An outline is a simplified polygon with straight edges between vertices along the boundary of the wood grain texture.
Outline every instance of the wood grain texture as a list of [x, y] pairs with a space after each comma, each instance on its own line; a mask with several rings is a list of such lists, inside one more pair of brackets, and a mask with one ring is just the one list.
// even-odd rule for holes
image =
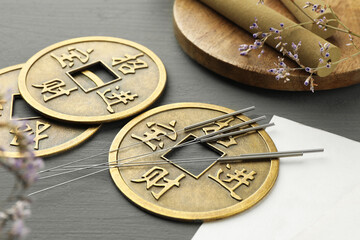
[[[173, 14], [175, 34], [179, 43], [185, 52], [192, 58], [207, 68], [221, 75], [245, 84], [262, 88], [293, 91], [305, 91], [310, 89], [306, 85], [305, 87], [304, 82], [308, 75], [305, 71], [300, 71], [292, 72], [290, 76], [291, 81], [286, 83], [281, 80], [277, 81], [267, 70], [274, 67], [274, 62], [277, 62], [278, 52], [267, 46], [264, 47], [265, 53], [260, 59], [257, 57], [258, 53], [253, 52], [245, 57], [239, 55], [238, 48], [240, 44], [251, 44], [254, 40], [248, 32], [240, 28], [205, 5], [195, 0], [176, 0], [174, 4]], [[315, 76], [315, 81], [319, 86], [314, 90], [324, 90], [344, 87], [360, 83], [360, 55], [348, 61], [340, 63], [332, 74], [323, 78]], [[349, 0], [345, 1], [333, 0], [329, 2], [343, 22], [354, 32], [360, 32], [360, 2]], [[334, 36], [327, 40], [341, 48], [343, 58], [357, 52], [354, 48], [345, 45], [350, 41], [346, 33], [337, 32]], [[296, 20], [282, 4], [280, 1], [272, 0], [267, 0], [266, 4], [296, 22]], [[286, 64], [291, 67], [297, 67], [295, 63], [287, 58]], [[355, 39], [356, 43], [360, 43], [359, 39]]]

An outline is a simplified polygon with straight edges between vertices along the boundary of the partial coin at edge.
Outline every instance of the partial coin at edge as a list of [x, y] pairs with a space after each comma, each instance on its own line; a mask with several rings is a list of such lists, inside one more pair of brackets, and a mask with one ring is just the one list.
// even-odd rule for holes
[[23, 65], [16, 65], [0, 70], [0, 89], [2, 90], [0, 102], [0, 122], [6, 122], [10, 121], [19, 125], [17, 129], [12, 129], [4, 127], [0, 128], [0, 144], [3, 148], [2, 154], [6, 157], [10, 157], [17, 158], [21, 157], [18, 148], [19, 144], [15, 135], [15, 131], [20, 131], [29, 136], [33, 139], [33, 146], [35, 155], [41, 157], [52, 155], [65, 151], [78, 145], [86, 140], [94, 134], [101, 126], [76, 125], [74, 126], [67, 124], [60, 124], [42, 116], [31, 108], [22, 98], [18, 90], [18, 86], [17, 82], [19, 73]]

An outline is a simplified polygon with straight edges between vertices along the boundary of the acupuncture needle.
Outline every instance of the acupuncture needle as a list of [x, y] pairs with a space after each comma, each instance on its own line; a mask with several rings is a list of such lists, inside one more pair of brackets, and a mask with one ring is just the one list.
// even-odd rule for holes
[[220, 162], [229, 161], [259, 160], [264, 159], [274, 158], [291, 157], [302, 156], [306, 153], [311, 153], [322, 152], [325, 150], [321, 148], [315, 149], [298, 150], [290, 151], [284, 151], [272, 152], [260, 153], [242, 154], [238, 156], [224, 157], [216, 158], [212, 157], [204, 158], [194, 158], [174, 159], [166, 161], [162, 160], [152, 161], [148, 161], [137, 163], [130, 163], [108, 164], [106, 166], [86, 165], [68, 166], [68, 168], [82, 168], [86, 167], [97, 168], [109, 167], [109, 168], [138, 166], [167, 164], [188, 163], [193, 163], [211, 161], [216, 161]]
[[[269, 158], [290, 157], [299, 156], [303, 156], [304, 153], [309, 153], [322, 152], [325, 150], [323, 149], [307, 149], [309, 150], [289, 151], [275, 152], [263, 153], [247, 154], [243, 154], [239, 156], [231, 157], [220, 158], [216, 159], [220, 162], [222, 161], [249, 160], [260, 159]], [[87, 174], [70, 180], [48, 187], [31, 193], [27, 195], [30, 196], [52, 189], [84, 178], [101, 172], [107, 170], [111, 167], [120, 167], [118, 166], [112, 166]], [[162, 161], [162, 163], [157, 163], [160, 164], [170, 164], [170, 162], [165, 161], [167, 162]], [[153, 162], [148, 162], [148, 164], [141, 164], [142, 166], [144, 165], [153, 164]], [[131, 164], [132, 167], [135, 164]]]
[[[156, 152], [147, 153], [139, 155], [127, 157], [122, 159], [117, 159], [117, 160], [106, 163], [95, 164], [98, 166], [105, 165], [109, 163], [122, 161], [120, 162], [125, 163], [126, 163], [134, 161], [146, 156], [147, 156], [161, 152], [174, 149], [179, 148], [198, 143], [208, 142], [209, 141], [213, 141], [226, 137], [234, 135], [238, 135], [246, 133], [257, 130], [264, 129], [267, 127], [274, 126], [273, 122], [268, 124], [265, 124], [257, 126], [258, 127], [253, 127], [238, 131], [220, 135], [221, 136], [214, 136], [210, 138], [201, 138], [203, 137], [196, 138], [190, 141], [164, 149], [159, 150]], [[43, 179], [48, 178], [54, 176], [62, 175], [62, 172], [58, 174], [53, 175], [40, 178], [38, 179]], [[244, 126], [243, 125], [245, 124], [242, 123], [237, 125], [230, 127], [232, 129], [236, 127], [240, 127], [238, 125]], [[77, 171], [78, 170], [73, 170], [75, 171], [71, 171], [65, 172], [63, 174], [64, 174]], [[124, 160], [129, 160], [125, 162], [124, 161]], [[220, 131], [223, 132], [225, 131]]]
[[[200, 142], [206, 142], [207, 138], [199, 137], [187, 142], [177, 145], [168, 148], [162, 149], [156, 152], [157, 153], [190, 145]], [[256, 130], [264, 128], [275, 125], [272, 123], [268, 124], [260, 125], [256, 127], [249, 128], [239, 131], [228, 134], [226, 135], [237, 135]], [[265, 116], [261, 116], [261, 117], [245, 122], [232, 126], [216, 132], [214, 133], [220, 133], [236, 128], [253, 123], [256, 120], [260, 120], [265, 119]], [[147, 153], [138, 155], [116, 160], [116, 162], [121, 161], [127, 160], [132, 161], [139, 159], [139, 158], [154, 154], [156, 153], [152, 152], [151, 153]], [[40, 177], [39, 180], [57, 176], [73, 172], [75, 172], [78, 170], [73, 170], [48, 176]], [[99, 166], [104, 165], [104, 163], [100, 163]], [[220, 138], [227, 137], [225, 136], [221, 136]], [[215, 135], [211, 140], [216, 137]], [[49, 169], [48, 171], [55, 169], [53, 168], [54, 169]], [[215, 134], [211, 134], [212, 137]], [[128, 160], [131, 159], [133, 160]]]
[[[201, 142], [206, 142], [206, 138], [203, 138], [199, 140], [196, 138], [192, 140], [172, 147], [171, 147], [159, 150], [156, 152], [147, 153], [134, 156], [127, 157], [122, 159], [119, 159], [113, 162], [125, 161], [123, 160], [129, 160], [126, 162], [131, 162], [143, 157], [151, 155], [157, 153], [165, 151], [182, 147], [194, 144]], [[263, 129], [270, 126], [275, 126], [273, 125], [275, 124], [271, 123], [270, 124], [258, 125], [260, 126], [245, 129], [227, 134], [222, 135], [217, 139], [225, 137], [225, 135], [229, 136], [232, 135], [237, 135], [249, 132], [256, 130]], [[67, 171], [51, 175], [38, 178], [38, 180], [50, 178], [78, 171], [87, 169], [88, 168], [83, 168], [85, 169]], [[217, 135], [213, 137], [211, 137], [211, 141], [216, 140]], [[109, 163], [99, 163], [101, 164], [97, 164], [97, 166], [108, 164]]]
[[[72, 171], [68, 171], [60, 173], [47, 176], [37, 178], [40, 180], [54, 177], [70, 173], [79, 171], [81, 170], [70, 170]], [[131, 156], [123, 159], [121, 160], [126, 160], [130, 159], [135, 158], [134, 161], [135, 160], [141, 157], [149, 155], [154, 154], [154, 152], [150, 153], [148, 153], [135, 156]], [[185, 144], [190, 145], [198, 142], [192, 142], [195, 140], [193, 140], [183, 144]], [[165, 150], [169, 150], [173, 148], [166, 148], [168, 149], [163, 149], [156, 152], [159, 152]], [[100, 166], [106, 164], [108, 163], [99, 163], [101, 164], [97, 164], [95, 165]], [[54, 168], [48, 170], [47, 172], [51, 171], [60, 167], [61, 166]], [[87, 168], [83, 168], [85, 169], [80, 169], [82, 170], [89, 169]], [[111, 150], [110, 152], [112, 152]], [[68, 163], [67, 165], [69, 165]]]
[[55, 188], [66, 184], [69, 183], [79, 180], [92, 175], [99, 173], [103, 171], [107, 170], [109, 169], [103, 169], [96, 171], [92, 173], [87, 174], [76, 178], [72, 179], [69, 180], [52, 186], [36, 191], [29, 194], [28, 193], [28, 197], [29, 197], [38, 193], [39, 193]]
[[[252, 127], [241, 130], [209, 137], [205, 137], [205, 139], [203, 136], [199, 137], [187, 142], [167, 148], [159, 150], [156, 152], [147, 153], [138, 155], [136, 156], [132, 156], [121, 159], [117, 159], [117, 160], [112, 162], [117, 162], [121, 161], [125, 163], [134, 161], [140, 158], [161, 152], [178, 148], [198, 143], [202, 143], [211, 141], [215, 141], [219, 139], [224, 138], [229, 136], [238, 135], [262, 129], [269, 127], [274, 126], [274, 123], [268, 123], [270, 124], [266, 124], [260, 125], [256, 127]], [[44, 179], [50, 178], [62, 175], [69, 173], [76, 172], [82, 170], [88, 169], [89, 168], [85, 168], [81, 169], [77, 169], [59, 173], [51, 175], [38, 178], [39, 180]], [[238, 128], [240, 124], [241, 126], [248, 125], [243, 123], [246, 123], [250, 121], [247, 121], [247, 122], [241, 123], [230, 127], [231, 129]], [[100, 166], [108, 164], [109, 163], [98, 163], [100, 164], [96, 164], [96, 166]], [[216, 132], [218, 133], [223, 133], [225, 129], [222, 130], [218, 131]], [[125, 162], [124, 162], [125, 160], [129, 160]], [[228, 131], [228, 129], [226, 129], [226, 131]], [[252, 121], [254, 120], [249, 120]]]
[[[245, 126], [250, 124], [255, 123], [262, 120], [266, 119], [266, 116], [261, 116], [245, 122], [232, 126], [228, 127], [218, 131], [216, 131], [212, 133], [198, 137], [191, 141], [187, 142], [188, 143], [196, 140], [200, 140], [205, 141], [203, 140], [209, 137], [212, 137], [219, 134], [230, 131], [231, 130]], [[265, 125], [261, 125], [259, 129], [263, 129]], [[238, 135], [243, 133], [245, 132], [243, 132], [236, 134], [231, 134], [234, 135]], [[118, 160], [116, 160], [116, 162], [121, 161], [123, 161], [120, 159]], [[258, 129], [251, 128], [252, 131]], [[273, 126], [273, 124], [269, 124], [269, 126]], [[132, 157], [135, 158], [139, 156], [137, 156]], [[244, 129], [247, 130], [246, 132], [250, 130]], [[161, 151], [160, 149], [158, 152]], [[223, 138], [223, 136], [220, 137]], [[248, 129], [250, 129], [249, 127]], [[124, 160], [126, 159], [122, 159]]]
[[[219, 120], [220, 120], [234, 116], [239, 115], [246, 112], [251, 111], [255, 109], [255, 105], [250, 107], [246, 108], [227, 114], [222, 115], [217, 117], [206, 120], [205, 121], [193, 124], [182, 129], [168, 134], [163, 135], [163, 136], [167, 136], [170, 134], [185, 132], [190, 130], [194, 130], [198, 128], [215, 122]], [[59, 165], [54, 167], [39, 171], [38, 174], [44, 173], [49, 171], [55, 169], [65, 166], [66, 166], [89, 159], [105, 154], [110, 153], [128, 148], [133, 147], [140, 144], [146, 142], [144, 141], [140, 141], [140, 142], [126, 146], [109, 151], [103, 152], [87, 157], [80, 159], [67, 163]]]

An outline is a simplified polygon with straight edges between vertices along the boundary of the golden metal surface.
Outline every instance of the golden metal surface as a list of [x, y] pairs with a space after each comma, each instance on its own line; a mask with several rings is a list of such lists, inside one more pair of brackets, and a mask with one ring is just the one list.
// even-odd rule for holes
[[[153, 213], [169, 218], [187, 221], [208, 221], [227, 217], [241, 212], [251, 207], [259, 201], [269, 192], [276, 180], [280, 163], [278, 159], [262, 161], [230, 162], [226, 163], [214, 162], [187, 164], [181, 163], [179, 159], [183, 157], [190, 158], [205, 158], [209, 152], [216, 154], [216, 158], [223, 156], [236, 156], [247, 153], [276, 152], [276, 147], [267, 133], [263, 130], [250, 134], [232, 137], [207, 144], [197, 152], [192, 150], [193, 145], [175, 149], [168, 149], [174, 146], [211, 132], [249, 120], [247, 116], [241, 115], [235, 118], [225, 119], [198, 129], [186, 132], [180, 131], [187, 126], [234, 111], [230, 109], [214, 105], [199, 103], [179, 103], [159, 107], [146, 112], [135, 118], [126, 125], [122, 129], [115, 138], [110, 149], [109, 164], [114, 164], [118, 160], [142, 154], [151, 154], [145, 157], [132, 161], [132, 163], [137, 163], [163, 160], [166, 164], [111, 168], [110, 173], [117, 186], [125, 196], [142, 208]], [[116, 151], [116, 149], [135, 144], [135, 146]]]
[[106, 37], [86, 37], [67, 40], [48, 47], [35, 54], [24, 66], [19, 77], [19, 86], [20, 92], [26, 101], [33, 107], [42, 113], [50, 117], [65, 121], [84, 123], [97, 123], [115, 121], [139, 113], [152, 104], [160, 95], [165, 87], [166, 77], [165, 67], [159, 58], [150, 50], [139, 44], [118, 38]]
[[[19, 131], [23, 131], [33, 138], [33, 145], [36, 156], [47, 156], [59, 153], [67, 150], [78, 145], [90, 137], [98, 130], [100, 126], [82, 126], [62, 124], [53, 121], [43, 117], [40, 114], [30, 111], [31, 107], [26, 105], [28, 111], [20, 116], [16, 116], [16, 104], [21, 98], [18, 88], [17, 82], [19, 73], [23, 65], [17, 65], [0, 70], [0, 88], [3, 94], [9, 95], [7, 100], [4, 95], [3, 95], [3, 99], [0, 99], [0, 122], [4, 122], [10, 120], [15, 120], [19, 125]], [[4, 149], [3, 154], [8, 157], [20, 157], [18, 150], [18, 145], [17, 140], [14, 134], [15, 129], [0, 128], [0, 144]]]

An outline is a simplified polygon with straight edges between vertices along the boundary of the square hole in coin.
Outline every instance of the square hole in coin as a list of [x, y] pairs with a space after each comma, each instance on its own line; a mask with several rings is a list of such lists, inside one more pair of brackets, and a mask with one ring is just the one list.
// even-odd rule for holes
[[95, 90], [99, 88], [117, 81], [121, 80], [121, 77], [117, 75], [114, 71], [101, 61], [98, 61], [67, 72], [67, 74], [85, 93]]
[[35, 111], [32, 107], [30, 107], [22, 97], [20, 94], [13, 94], [12, 96], [11, 111], [10, 116], [11, 114], [10, 119], [17, 120], [25, 120], [29, 119], [40, 118], [40, 114]]
[[[186, 145], [182, 147], [172, 149], [163, 155], [162, 154], [162, 158], [172, 163], [182, 170], [186, 172], [195, 178], [199, 178], [207, 169], [215, 163], [218, 158], [226, 154], [214, 146], [210, 144], [197, 142], [197, 143]], [[177, 144], [180, 145], [193, 140], [197, 137], [191, 134], [190, 134]]]

